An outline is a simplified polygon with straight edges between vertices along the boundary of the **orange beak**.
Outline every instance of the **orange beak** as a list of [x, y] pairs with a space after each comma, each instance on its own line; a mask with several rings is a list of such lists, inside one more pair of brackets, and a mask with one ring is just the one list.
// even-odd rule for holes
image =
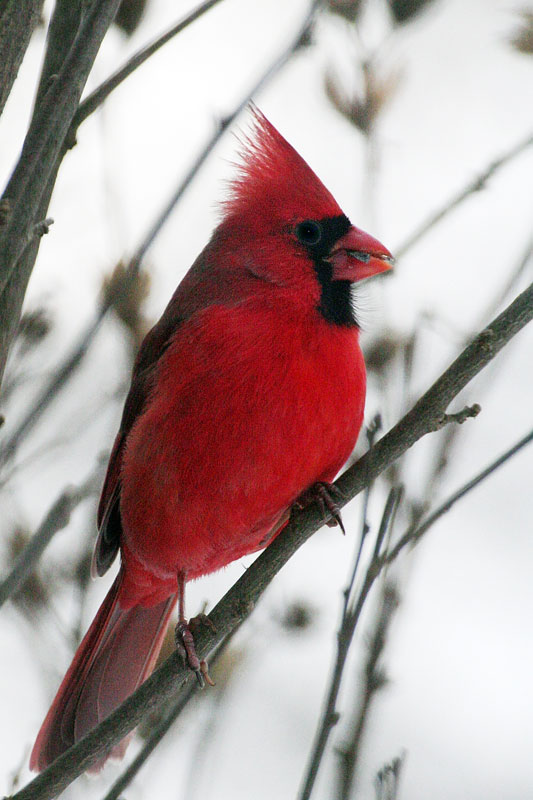
[[390, 252], [377, 240], [368, 234], [353, 225], [346, 234], [336, 242], [327, 260], [333, 267], [332, 280], [347, 280], [354, 283], [391, 269], [394, 263], [394, 259]]

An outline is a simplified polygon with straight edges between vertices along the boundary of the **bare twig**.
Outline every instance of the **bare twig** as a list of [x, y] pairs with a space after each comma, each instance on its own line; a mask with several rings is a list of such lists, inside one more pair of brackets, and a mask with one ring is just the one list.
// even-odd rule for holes
[[427, 220], [420, 224], [410, 236], [394, 250], [396, 258], [400, 258], [415, 244], [421, 239], [436, 225], [440, 222], [452, 211], [471, 195], [483, 189], [488, 181], [499, 169], [507, 164], [533, 144], [533, 134], [530, 134], [489, 164], [487, 168], [448, 200], [440, 209], [429, 216]]
[[73, 119], [68, 138], [72, 144], [75, 139], [76, 131], [83, 121], [95, 111], [120, 84], [148, 59], [173, 38], [202, 16], [222, 0], [205, 0], [195, 9], [185, 16], [168, 30], [136, 53], [120, 68], [108, 78], [88, 96], [80, 105]]
[[68, 129], [77, 108], [81, 93], [101, 42], [118, 8], [119, 0], [95, 0], [82, 15], [80, 27], [74, 43], [63, 64], [36, 111], [29, 128], [19, 161], [2, 197], [9, 198], [12, 210], [9, 220], [0, 233], [0, 293], [2, 292], [26, 245], [29, 229], [34, 222], [42, 193], [58, 157]]
[[243, 110], [247, 107], [251, 100], [279, 71], [302, 45], [308, 43], [310, 27], [318, 8], [323, 0], [313, 0], [297, 33], [278, 56], [248, 90], [231, 112], [219, 121], [218, 127], [197, 157], [154, 223], [149, 230], [130, 261], [129, 268], [137, 271], [143, 258], [180, 199], [204, 163], [223, 135]]
[[479, 322], [479, 326], [484, 325], [490, 318], [494, 316], [515, 289], [517, 283], [522, 276], [533, 256], [533, 237], [531, 237], [521, 253], [516, 264], [505, 281], [502, 287], [495, 292], [494, 297], [482, 314]]
[[[346, 499], [352, 498], [425, 434], [435, 419], [442, 415], [454, 397], [499, 351], [533, 316], [533, 284], [516, 299], [452, 364], [400, 422], [373, 447], [370, 461], [365, 455], [335, 482]], [[14, 796], [11, 800], [51, 800], [78, 776], [101, 758], [136, 726], [147, 713], [174, 701], [184, 685], [193, 679], [190, 672], [180, 664], [174, 654], [119, 708]], [[215, 632], [206, 627], [200, 630], [196, 639], [196, 647], [199, 658], [205, 658], [235, 626], [248, 616], [265, 589], [282, 567], [323, 522], [322, 512], [313, 505], [300, 511], [296, 510], [288, 525], [248, 569], [208, 616], [215, 626]], [[368, 570], [360, 595], [362, 603], [385, 562], [371, 564], [372, 571]]]
[[28, 544], [20, 554], [10, 573], [0, 584], [0, 607], [18, 590], [30, 574], [54, 535], [65, 528], [68, 524], [72, 513], [83, 500], [99, 491], [102, 479], [102, 464], [100, 464], [80, 487], [68, 487], [62, 492], [53, 504]]
[[448, 424], [454, 422], [460, 425], [469, 419], [474, 418], [481, 412], [481, 406], [476, 403], [471, 406], [465, 406], [461, 411], [449, 414], [443, 414], [441, 418], [436, 423], [439, 428], [443, 427]]
[[337, 702], [349, 650], [353, 640], [363, 607], [377, 575], [374, 567], [393, 514], [401, 496], [401, 490], [393, 486], [389, 493], [376, 539], [374, 553], [364, 579], [357, 595], [349, 604], [344, 599], [343, 613], [337, 637], [337, 647], [335, 661], [317, 729], [299, 795], [297, 800], [308, 800], [311, 795], [324, 755], [331, 731], [338, 721], [339, 717]]
[[[346, 615], [351, 596], [353, 591], [365, 540], [370, 529], [367, 518], [370, 495], [372, 486], [372, 482], [370, 480], [364, 491], [361, 516], [361, 527], [358, 547], [354, 561], [351, 575], [347, 585], [343, 593], [344, 598], [343, 617]], [[376, 414], [366, 432], [368, 447], [370, 452], [382, 427], [382, 420], [380, 414]]]
[[370, 709], [376, 694], [384, 687], [387, 679], [379, 663], [384, 650], [389, 628], [395, 611], [398, 605], [398, 598], [397, 591], [393, 583], [387, 582], [384, 586], [374, 631], [369, 642], [367, 659], [365, 665], [363, 674], [360, 706], [353, 720], [349, 738], [343, 746], [337, 748], [338, 760], [338, 787], [337, 796], [338, 800], [349, 800], [352, 795], [353, 787], [361, 752], [361, 747], [364, 731], [368, 722]]
[[[190, 682], [186, 687], [178, 699], [151, 732], [141, 750], [115, 782], [105, 796], [103, 800], [119, 800], [123, 791], [127, 788], [139, 772], [153, 752], [160, 743], [191, 699], [199, 690], [198, 684]], [[213, 659], [215, 661], [218, 655], [218, 650]]]
[[402, 753], [403, 754], [395, 758], [390, 762], [386, 764], [377, 772], [374, 784], [376, 792], [376, 800], [398, 800], [399, 782], [406, 754]]
[[[138, 272], [146, 253], [183, 194], [228, 127], [248, 104], [253, 96], [258, 93], [289, 59], [305, 39], [315, 13], [321, 3], [315, 1], [311, 5], [299, 30], [291, 42], [245, 94], [232, 111], [220, 124], [213, 135], [206, 144], [151, 227], [132, 257], [124, 274], [125, 291], [128, 284]], [[111, 298], [104, 298], [94, 318], [81, 335], [77, 344], [59, 367], [11, 435], [0, 452], [0, 464], [10, 462], [24, 437], [31, 431], [44, 412], [62, 389], [79, 366], [111, 306]]]
[[[449, 425], [436, 444], [432, 467], [426, 477], [425, 487], [422, 493], [423, 503], [418, 502], [410, 503], [414, 521], [418, 521], [423, 505], [428, 507], [444, 474], [450, 459], [451, 452], [461, 430], [455, 425]], [[516, 265], [512, 270], [504, 285], [495, 292], [487, 307], [480, 316], [480, 327], [493, 317], [507, 300], [531, 259], [533, 252], [533, 238], [527, 244], [520, 256]], [[485, 373], [485, 382], [478, 382], [477, 391], [483, 397], [483, 385], [494, 385], [494, 380], [488, 380], [488, 373]], [[463, 343], [467, 345], [467, 340]]]
[[390, 564], [407, 545], [415, 545], [433, 524], [452, 508], [454, 504], [478, 485], [529, 443], [533, 440], [533, 429], [531, 431], [483, 470], [454, 493], [420, 523], [410, 526], [397, 543], [385, 554], [384, 561]]
[[0, 115], [2, 112], [6, 101], [9, 95], [33, 32], [38, 24], [44, 0], [32, 0], [22, 3], [18, 0], [4, 0], [0, 7]]
[[0, 466], [5, 465], [13, 458], [22, 440], [34, 427], [53, 400], [75, 372], [83, 359], [103, 320], [108, 308], [101, 308], [79, 338], [78, 342], [65, 360], [61, 363], [35, 401], [9, 437], [0, 451]]
[[[152, 730], [141, 750], [115, 782], [102, 800], [120, 800], [121, 794], [137, 775], [155, 749], [163, 739], [188, 703], [199, 690], [198, 682], [190, 682], [182, 694], [159, 723]], [[239, 623], [225, 639], [210, 658], [210, 669], [214, 666], [227, 650], [241, 626]]]

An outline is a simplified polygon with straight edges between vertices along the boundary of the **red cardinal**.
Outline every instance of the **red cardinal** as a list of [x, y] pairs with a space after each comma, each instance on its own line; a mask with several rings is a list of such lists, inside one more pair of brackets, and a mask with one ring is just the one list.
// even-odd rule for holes
[[[256, 111], [254, 132], [218, 228], [177, 289], [165, 311], [140, 348], [120, 426], [111, 455], [99, 507], [99, 534], [94, 557], [95, 572], [104, 574], [120, 549], [122, 567], [78, 650], [40, 730], [30, 760], [31, 769], [42, 770], [114, 710], [152, 671], [175, 603], [180, 598], [180, 618], [184, 621], [183, 584], [263, 547], [286, 525], [292, 504], [314, 486], [331, 482], [354, 448], [362, 422], [365, 398], [365, 371], [351, 293], [353, 283], [389, 269], [392, 259], [385, 246], [353, 225], [311, 169], [263, 115]], [[194, 650], [188, 647], [189, 664], [197, 669]], [[113, 751], [119, 756], [125, 748], [124, 742]]]

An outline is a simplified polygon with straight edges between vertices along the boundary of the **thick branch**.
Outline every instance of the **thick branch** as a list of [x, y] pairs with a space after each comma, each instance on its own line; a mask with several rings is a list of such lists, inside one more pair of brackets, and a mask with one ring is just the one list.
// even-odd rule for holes
[[[489, 363], [511, 338], [533, 318], [533, 283], [466, 348], [401, 421], [361, 459], [341, 476], [337, 484], [347, 499], [354, 497], [368, 482], [377, 476], [427, 432], [434, 429], [435, 420], [440, 418], [458, 392]], [[24, 788], [13, 796], [12, 800], [49, 800], [59, 794], [77, 777], [103, 756], [135, 727], [146, 714], [174, 701], [184, 686], [193, 679], [192, 674], [178, 663], [177, 655], [173, 655], [119, 708], [81, 741], [60, 757], [45, 771]], [[311, 507], [295, 512], [285, 529], [258, 558], [218, 604], [209, 616], [217, 632], [204, 627], [199, 633], [196, 643], [200, 658], [204, 658], [250, 613], [272, 579], [299, 548], [323, 523], [323, 514], [318, 508]]]
[[[44, 214], [38, 214], [43, 198], [57, 165], [67, 132], [77, 109], [81, 93], [103, 38], [118, 8], [119, 0], [94, 0], [87, 10], [85, 6], [75, 40], [67, 54], [58, 73], [51, 76], [47, 89], [40, 94], [40, 101], [34, 112], [19, 160], [2, 198], [9, 201], [10, 214], [0, 233], [0, 298], [4, 293], [12, 276], [16, 277], [17, 265], [27, 247], [32, 227]], [[0, 368], [2, 372], [10, 340], [3, 342], [4, 352], [0, 353]]]
[[355, 465], [338, 479], [337, 484], [347, 499], [355, 497], [369, 480], [373, 479], [429, 431], [438, 429], [439, 423], [451, 402], [459, 393], [533, 317], [533, 283], [523, 292], [467, 346], [459, 356], [422, 397], [405, 417], [358, 462], [356, 472]]
[[28, 46], [32, 34], [39, 20], [44, 0], [6, 0], [0, 4], [0, 116], [9, 95]]

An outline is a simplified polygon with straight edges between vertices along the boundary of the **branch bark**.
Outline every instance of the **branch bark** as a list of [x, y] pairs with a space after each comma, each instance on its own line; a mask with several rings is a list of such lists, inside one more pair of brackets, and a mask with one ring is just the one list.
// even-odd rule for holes
[[[34, 224], [46, 216], [47, 194], [51, 195], [67, 133], [77, 109], [82, 91], [103, 38], [116, 13], [120, 0], [94, 0], [88, 8], [84, 0], [74, 3], [65, 0], [57, 5], [54, 17], [58, 26], [63, 12], [72, 22], [72, 10], [75, 6], [77, 23], [72, 44], [61, 61], [53, 53], [48, 60], [60, 70], [48, 75], [46, 59], [43, 75], [49, 78], [45, 86], [41, 83], [36, 105], [19, 160], [4, 192], [2, 199], [9, 209], [6, 221], [0, 232], [0, 310], [5, 321], [0, 342], [0, 380], [3, 374], [8, 352], [20, 314], [20, 305], [38, 250], [32, 232]], [[6, 304], [6, 292], [10, 301], [16, 300], [18, 308]], [[72, 35], [72, 25], [68, 29]]]
[[5, 0], [0, 6], [0, 115], [1, 115], [23, 59], [32, 35], [39, 21], [44, 0]]
[[[343, 505], [383, 471], [425, 434], [438, 428], [438, 422], [454, 398], [533, 317], [533, 284], [531, 284], [469, 345], [414, 406], [412, 410], [364, 456], [338, 479], [337, 486], [344, 494]], [[51, 800], [134, 729], [146, 714], [176, 700], [180, 692], [194, 678], [174, 654], [118, 709], [24, 788], [12, 796], [12, 800]], [[196, 642], [199, 657], [204, 658], [239, 624], [248, 616], [273, 578], [310, 536], [321, 527], [323, 520], [322, 512], [315, 506], [294, 512], [288, 525], [251, 566], [217, 605], [209, 615], [216, 632], [206, 627], [199, 632]]]

